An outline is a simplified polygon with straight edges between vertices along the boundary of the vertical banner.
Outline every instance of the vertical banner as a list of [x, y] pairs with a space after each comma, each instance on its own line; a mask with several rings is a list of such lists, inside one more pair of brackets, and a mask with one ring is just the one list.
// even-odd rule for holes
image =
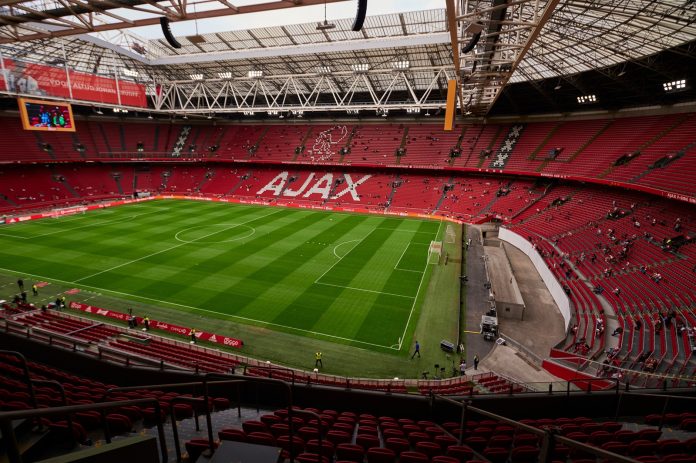
[[457, 81], [453, 79], [448, 81], [447, 98], [444, 131], [452, 131], [454, 128], [454, 118], [456, 110]]

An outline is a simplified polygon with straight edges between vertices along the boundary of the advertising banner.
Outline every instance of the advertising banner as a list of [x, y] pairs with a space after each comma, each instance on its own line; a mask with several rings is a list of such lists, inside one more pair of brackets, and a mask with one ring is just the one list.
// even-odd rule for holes
[[128, 81], [81, 72], [74, 71], [59, 67], [30, 63], [15, 60], [3, 59], [4, 72], [0, 74], [0, 89], [12, 92], [37, 96], [48, 96], [69, 99], [72, 91], [72, 99], [108, 104], [141, 107], [147, 107], [146, 89], [144, 85]]
[[[127, 314], [72, 301], [68, 306], [72, 309], [95, 314], [122, 321], [127, 321], [129, 317]], [[196, 331], [195, 335], [197, 339], [233, 347], [243, 347], [243, 341], [238, 339], [201, 331]], [[150, 320], [150, 329], [164, 331], [183, 336], [189, 336], [191, 332], [190, 328], [179, 326], [164, 322], [154, 320]], [[138, 324], [142, 326], [143, 319], [140, 317], [136, 317]]]

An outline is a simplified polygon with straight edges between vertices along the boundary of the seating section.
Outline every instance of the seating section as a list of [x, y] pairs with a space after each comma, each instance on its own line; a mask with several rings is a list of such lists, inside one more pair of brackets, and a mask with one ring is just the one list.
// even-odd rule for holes
[[[510, 124], [461, 124], [453, 131], [445, 132], [439, 123], [341, 125], [285, 124], [212, 126], [187, 124], [185, 120], [167, 124], [158, 122], [98, 120], [78, 121], [76, 133], [47, 133], [22, 131], [19, 120], [7, 118], [3, 126], [14, 128], [12, 141], [0, 142], [0, 161], [67, 160], [130, 158], [171, 158], [176, 141], [184, 140], [179, 158], [238, 160], [275, 163], [293, 161], [307, 163], [399, 165], [439, 169], [455, 167], [471, 169], [501, 168], [492, 164], [510, 129]], [[503, 171], [552, 176], [571, 176], [636, 184], [693, 196], [696, 192], [690, 179], [696, 170], [693, 153], [695, 148], [696, 114], [687, 113], [667, 115], [588, 120], [539, 122], [524, 124], [521, 135], [508, 157]]]
[[[120, 386], [73, 374], [55, 367], [31, 361], [26, 362], [29, 378], [25, 377], [24, 364], [18, 358], [10, 354], [1, 354], [0, 359], [0, 411], [9, 411], [111, 402], [148, 398], [156, 400], [159, 404], [161, 414], [159, 418], [153, 403], [147, 403], [138, 405], [122, 406], [107, 409], [103, 416], [108, 426], [110, 435], [130, 435], [152, 425], [159, 420], [166, 423], [171, 409], [177, 420], [193, 417], [194, 411], [192, 405], [177, 401], [182, 396], [191, 398], [192, 395], [174, 391], [167, 392], [150, 387], [140, 389], [118, 390], [110, 391]], [[53, 433], [64, 448], [67, 442], [75, 442], [83, 447], [95, 445], [91, 438], [103, 439], [103, 426], [102, 415], [98, 410], [77, 412], [70, 415], [71, 431], [64, 415], [49, 419], [42, 418], [40, 423]], [[229, 399], [222, 397], [210, 398], [211, 410], [223, 410], [230, 407]]]
[[[542, 439], [535, 430], [556, 429], [559, 435], [577, 442], [617, 453], [645, 463], [692, 463], [696, 447], [696, 413], [689, 410], [677, 413], [649, 414], [626, 422], [576, 417], [524, 419], [506, 422], [484, 418], [470, 412], [463, 422], [420, 419], [409, 413], [394, 415], [367, 413], [356, 410], [343, 410], [293, 406], [270, 411], [245, 411], [239, 425], [231, 424], [229, 418], [213, 422], [226, 424], [213, 429], [213, 449], [229, 441], [280, 447], [282, 460], [360, 463], [389, 462], [457, 463], [474, 461], [505, 462], [536, 462], [542, 451]], [[0, 410], [6, 411], [69, 405], [84, 405], [147, 398], [156, 400], [164, 414], [165, 426], [173, 425], [167, 420], [171, 412], [177, 421], [191, 418], [196, 412], [193, 406], [179, 401], [182, 397], [195, 398], [189, 394], [161, 389], [156, 386], [108, 392], [119, 386], [73, 374], [55, 367], [31, 361], [26, 363], [31, 383], [30, 389], [22, 362], [12, 354], [1, 354], [0, 359]], [[111, 435], [133, 435], [152, 425], [158, 418], [152, 404], [115, 407], [104, 415]], [[102, 415], [96, 411], [82, 411], [71, 415], [72, 430], [64, 418], [41, 421], [65, 442], [71, 433], [82, 446], [92, 446], [91, 436], [101, 440]], [[555, 444], [552, 450], [553, 461], [580, 461], [592, 456], [562, 444]], [[195, 459], [211, 445], [202, 433], [184, 443], [190, 461]], [[210, 398], [211, 410], [224, 412], [230, 405], [229, 398]], [[500, 380], [493, 376], [481, 376], [480, 381], [491, 385]], [[53, 381], [65, 390], [65, 403], [55, 386], [44, 381]]]
[[[441, 423], [404, 417], [384, 416], [348, 411], [339, 412], [331, 409], [295, 408], [291, 418], [286, 408], [243, 422], [241, 428], [226, 428], [219, 431], [217, 445], [225, 441], [245, 442], [282, 448], [282, 458], [305, 462], [331, 461], [360, 463], [387, 462], [455, 463], [473, 461], [488, 461], [492, 463], [519, 462], [536, 462], [541, 452], [542, 438], [531, 430], [514, 427], [510, 424], [490, 419], [476, 420], [469, 418], [463, 423], [450, 421]], [[663, 419], [661, 415], [648, 415], [641, 430], [617, 421], [596, 421], [586, 417], [564, 418], [521, 419], [519, 423], [538, 430], [555, 427], [561, 436], [588, 445], [617, 453], [647, 463], [652, 462], [693, 461], [692, 454], [696, 445], [696, 438], [687, 439], [661, 438], [663, 433], [655, 427]], [[554, 461], [580, 461], [591, 456], [562, 444], [556, 444], [551, 452]], [[686, 412], [679, 414], [668, 414], [663, 418], [683, 430], [691, 429], [696, 421], [696, 413]], [[319, 416], [320, 420], [302, 412], [311, 412]]]
[[108, 346], [112, 347], [121, 351], [133, 353], [143, 357], [159, 360], [173, 365], [185, 367], [192, 370], [219, 373], [228, 373], [234, 370], [238, 363], [230, 358], [224, 356], [209, 352], [186, 347], [180, 343], [166, 342], [150, 338], [146, 344], [132, 340], [116, 339], [108, 342]]
[[[568, 293], [575, 310], [575, 319], [564, 348], [566, 361], [582, 365], [588, 372], [624, 379], [640, 386], [659, 386], [664, 375], [681, 376], [690, 374], [696, 367], [693, 356], [696, 346], [696, 319], [693, 308], [696, 303], [696, 258], [694, 208], [629, 192], [618, 192], [598, 188], [588, 189], [561, 187], [549, 191], [544, 199], [514, 220], [509, 227], [532, 242]], [[616, 323], [609, 331], [607, 316], [616, 315]], [[677, 386], [681, 382], [675, 378], [669, 382]], [[583, 359], [596, 360], [588, 365]]]

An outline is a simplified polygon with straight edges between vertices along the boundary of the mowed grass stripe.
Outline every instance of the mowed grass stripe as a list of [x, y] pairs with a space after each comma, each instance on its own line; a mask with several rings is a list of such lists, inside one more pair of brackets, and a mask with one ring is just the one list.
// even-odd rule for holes
[[[269, 285], [267, 281], [257, 278], [261, 273], [281, 271], [273, 268], [268, 264], [276, 257], [274, 249], [278, 246], [292, 246], [293, 242], [290, 238], [295, 234], [324, 219], [320, 213], [313, 213], [305, 211], [283, 210], [280, 217], [274, 217], [275, 221], [271, 226], [268, 232], [250, 241], [243, 246], [231, 249], [219, 257], [230, 264], [227, 268], [231, 277], [230, 283], [221, 288], [209, 288], [208, 292], [198, 303], [210, 310], [215, 310], [232, 315], [237, 314], [266, 290]], [[260, 313], [254, 319], [271, 321]]]
[[[407, 245], [417, 240], [429, 243], [431, 236], [423, 231], [438, 225], [427, 221], [217, 203], [165, 200], [137, 205], [137, 213], [127, 206], [114, 208], [112, 214], [85, 214], [99, 221], [96, 225], [34, 239], [22, 240], [23, 249], [0, 250], [1, 266], [70, 282], [82, 278], [84, 286], [171, 304], [186, 312], [193, 312], [199, 308], [211, 317], [237, 317], [241, 320], [307, 336], [328, 337], [350, 344], [385, 349], [397, 343], [399, 333], [403, 332], [417, 291], [417, 282], [408, 281], [393, 268]], [[344, 281], [374, 288], [374, 293], [313, 284], [323, 274], [331, 275], [335, 270], [348, 271]], [[37, 228], [34, 233], [83, 224], [81, 219]], [[243, 231], [224, 228], [247, 221], [252, 228]], [[388, 289], [406, 298], [380, 294]], [[193, 243], [178, 242], [174, 235], [181, 231], [180, 238]], [[19, 240], [0, 237], [0, 244]], [[341, 269], [345, 261], [349, 264], [347, 269]]]
[[[200, 293], [195, 297], [195, 303], [203, 303], [206, 299], [201, 297], [211, 292], [216, 293], [221, 289], [213, 287], [204, 287], [197, 285], [200, 280], [212, 274], [220, 273], [220, 264], [234, 262], [234, 260], [224, 258], [224, 251], [217, 255], [216, 264], [212, 265], [205, 263], [196, 267], [197, 262], [212, 261], [207, 257], [203, 259], [194, 257], [198, 254], [207, 255], [208, 244], [173, 242], [168, 245], [165, 252], [161, 252], [149, 255], [137, 261], [90, 278], [88, 284], [95, 286], [127, 288], [132, 291], [150, 291], [160, 295], [164, 300], [194, 305], [192, 300], [180, 300], [173, 297], [176, 293], [192, 287]], [[236, 221], [254, 225], [273, 224], [275, 215], [281, 215], [284, 211], [277, 209], [258, 209], [255, 213], [227, 218], [232, 224]], [[215, 222], [222, 218], [215, 216]], [[241, 242], [235, 246], [244, 246]], [[217, 228], [213, 232], [220, 232]]]
[[[95, 278], [101, 275], [108, 276], [117, 269], [130, 266], [132, 263], [166, 253], [186, 244], [175, 240], [172, 225], [180, 226], [181, 222], [174, 221], [170, 218], [161, 217], [156, 223], [148, 222], [140, 223], [135, 227], [124, 228], [119, 226], [111, 230], [112, 241], [105, 243], [96, 236], [91, 240], [85, 237], [84, 241], [91, 244], [91, 254], [96, 255], [109, 254], [113, 257], [95, 262], [89, 263], [84, 266], [91, 271], [82, 273], [75, 281], [84, 281], [88, 284], [97, 284]], [[206, 220], [217, 217], [219, 214], [214, 211], [200, 215], [199, 220]], [[256, 218], [256, 214], [243, 211], [244, 217], [237, 216], [239, 220], [250, 220], [246, 217]]]
[[[73, 281], [102, 270], [140, 257], [148, 253], [163, 249], [175, 243], [171, 227], [179, 220], [173, 211], [161, 211], [161, 214], [153, 214], [116, 224], [112, 224], [63, 234], [29, 240], [12, 249], [5, 249], [6, 254], [10, 252], [16, 256], [25, 256], [18, 262], [19, 268], [31, 273], [45, 274], [47, 270], [59, 270], [61, 279]], [[130, 216], [126, 206], [117, 209], [121, 213]], [[239, 211], [245, 214], [253, 213], [253, 209]], [[223, 211], [211, 211], [211, 213], [222, 214]], [[59, 228], [61, 224], [56, 224], [52, 228]], [[59, 268], [55, 267], [55, 262], [59, 262]], [[206, 215], [199, 212], [198, 216]]]
[[305, 256], [309, 251], [311, 259], [288, 275], [285, 280], [288, 284], [300, 285], [304, 282], [306, 289], [289, 301], [281, 305], [282, 310], [273, 310], [277, 313], [272, 322], [283, 325], [293, 323], [307, 330], [337, 335], [350, 329], [350, 325], [337, 325], [324, 327], [320, 330], [316, 328], [317, 323], [326, 312], [341, 296], [342, 290], [338, 288], [333, 288], [312, 284], [320, 272], [324, 271], [329, 264], [320, 265], [323, 260], [318, 255], [331, 256], [336, 242], [341, 242], [359, 232], [364, 233], [367, 227], [371, 227], [371, 220], [365, 217], [353, 216], [317, 235], [315, 239], [323, 243], [328, 242], [332, 245], [310, 249], [301, 246], [296, 252], [301, 252]]
[[[32, 257], [40, 256], [31, 266], [31, 261], [20, 260], [20, 268], [31, 273], [44, 274], [55, 271], [59, 272], [57, 277], [64, 280], [73, 281], [106, 269], [141, 257], [150, 253], [165, 249], [177, 243], [174, 239], [173, 227], [187, 220], [193, 220], [189, 214], [179, 217], [176, 211], [170, 210], [140, 218], [140, 220], [114, 224], [101, 228], [41, 238], [24, 243], [23, 247], [32, 246], [34, 250], [29, 253]], [[193, 216], [200, 218], [217, 216], [226, 213], [220, 209], [203, 209]], [[244, 215], [259, 214], [258, 209], [240, 209], [238, 212]], [[127, 213], [127, 206], [123, 206], [122, 212]], [[18, 250], [26, 255], [26, 251]]]
[[300, 236], [301, 240], [283, 254], [279, 254], [269, 265], [272, 268], [282, 268], [282, 272], [268, 272], [266, 267], [261, 268], [251, 276], [252, 280], [260, 282], [265, 285], [265, 289], [256, 300], [247, 305], [240, 313], [245, 315], [262, 310], [274, 323], [285, 324], [279, 317], [291, 306], [302, 306], [308, 310], [299, 313], [295, 325], [309, 330], [314, 323], [307, 320], [313, 318], [308, 312], [326, 304], [320, 299], [306, 298], [301, 290], [310, 287], [317, 274], [325, 268], [324, 260], [333, 247], [333, 243], [351, 233], [368, 219], [363, 216], [346, 216], [332, 222], [320, 221], [311, 229], [306, 230], [306, 234]]
[[[280, 239], [282, 235], [288, 236], [299, 230], [303, 230], [320, 221], [320, 217], [300, 211], [282, 211], [268, 219], [274, 219], [259, 226], [259, 233], [238, 244], [235, 243], [227, 249], [218, 247], [216, 255], [201, 259], [191, 255], [185, 258], [195, 263], [195, 282], [191, 283], [189, 273], [184, 271], [175, 276], [173, 282], [180, 283], [181, 287], [176, 296], [186, 299], [188, 294], [197, 291], [205, 295], [201, 303], [205, 308], [227, 314], [238, 315], [241, 308], [247, 303], [261, 296], [263, 292], [269, 285], [258, 280], [259, 272], [284, 273], [282, 269], [276, 269], [272, 264], [272, 260], [280, 250], [287, 247], [293, 241]], [[257, 318], [259, 314], [252, 314], [249, 318], [268, 321], [267, 317]], [[207, 270], [217, 265], [217, 269], [212, 273]], [[227, 299], [221, 298], [220, 295], [227, 295]], [[205, 248], [206, 253], [211, 249]]]
[[[413, 262], [408, 262], [414, 269], [418, 268], [421, 272], [392, 272], [383, 287], [385, 292], [405, 291], [407, 288], [413, 291], [414, 299], [395, 301], [389, 294], [381, 294], [370, 307], [358, 331], [353, 334], [357, 338], [381, 338], [381, 344], [395, 345], [402, 342], [401, 338], [406, 330], [411, 313], [417, 302], [415, 298], [418, 294], [426, 269], [426, 257], [414, 255]], [[432, 222], [421, 222], [415, 230], [410, 227], [410, 223], [405, 221], [401, 223], [409, 228], [405, 230], [400, 226], [394, 230], [393, 235], [406, 235], [409, 239], [405, 245], [409, 248], [421, 248], [424, 241], [437, 240], [437, 224]]]
[[414, 296], [416, 289], [411, 287], [417, 279], [406, 275], [402, 284], [386, 287], [386, 283], [390, 276], [403, 248], [407, 245], [410, 239], [410, 233], [398, 233], [393, 229], [379, 227], [374, 229], [361, 241], [336, 265], [319, 279], [317, 283], [378, 292], [383, 292], [410, 297]]
[[[328, 247], [317, 243], [329, 242], [334, 236], [339, 236], [352, 226], [342, 222], [357, 223], [362, 222], [366, 218], [357, 216], [343, 218], [333, 222], [327, 222], [321, 213], [311, 213], [303, 219], [303, 227], [299, 227], [295, 224], [278, 231], [279, 237], [286, 237], [277, 241], [284, 249], [282, 253], [277, 250], [260, 247], [246, 257], [247, 262], [256, 262], [257, 266], [255, 271], [246, 275], [242, 281], [225, 291], [236, 295], [234, 299], [234, 308], [230, 311], [237, 315], [302, 328], [302, 320], [292, 320], [286, 323], [279, 322], [275, 319], [278, 313], [293, 301], [313, 279], [311, 274], [304, 273], [309, 266], [310, 272], [318, 264], [312, 260], [316, 254]], [[272, 256], [272, 260], [254, 258], [260, 254]], [[301, 277], [297, 278], [292, 275], [296, 272], [301, 272]], [[311, 230], [315, 230], [315, 234], [307, 234]]]

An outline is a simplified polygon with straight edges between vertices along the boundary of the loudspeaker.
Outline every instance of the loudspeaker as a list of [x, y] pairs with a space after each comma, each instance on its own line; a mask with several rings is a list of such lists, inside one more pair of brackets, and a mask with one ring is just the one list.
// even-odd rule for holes
[[366, 16], [367, 8], [367, 0], [358, 0], [358, 5], [356, 17], [352, 27], [352, 30], [357, 32], [361, 30]]
[[164, 37], [171, 47], [176, 48], [181, 48], [181, 44], [176, 40], [171, 31], [169, 19], [166, 17], [160, 17], [160, 23]]
[[462, 48], [461, 53], [465, 54], [471, 51], [475, 47], [479, 40], [481, 36], [481, 32], [476, 32], [472, 37], [468, 43]]

